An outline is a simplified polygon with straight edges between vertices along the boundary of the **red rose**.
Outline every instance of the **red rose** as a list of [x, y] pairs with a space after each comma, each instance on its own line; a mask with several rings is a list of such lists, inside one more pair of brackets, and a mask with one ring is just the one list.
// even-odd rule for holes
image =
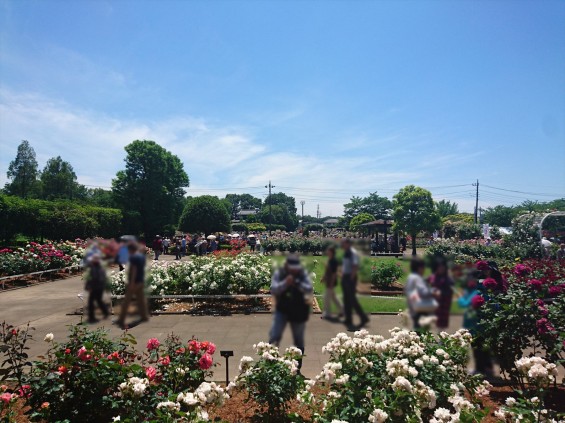
[[478, 309], [482, 307], [485, 303], [485, 299], [481, 296], [480, 295], [476, 295], [472, 298], [471, 303], [471, 304], [474, 309]]

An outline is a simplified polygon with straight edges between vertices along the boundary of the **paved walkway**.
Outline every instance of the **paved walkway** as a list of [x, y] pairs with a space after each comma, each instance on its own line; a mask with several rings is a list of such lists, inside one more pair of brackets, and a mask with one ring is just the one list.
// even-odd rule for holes
[[[82, 292], [83, 284], [79, 276], [67, 279], [0, 293], [0, 320], [17, 325], [25, 324], [29, 321], [36, 328], [34, 341], [30, 343], [30, 357], [33, 359], [46, 352], [46, 345], [43, 341], [44, 334], [52, 332], [59, 341], [66, 336], [68, 325], [81, 323], [81, 316], [67, 315], [83, 305], [77, 294]], [[235, 356], [230, 361], [230, 377], [234, 376], [237, 369], [237, 364], [242, 355], [253, 355], [252, 344], [268, 340], [268, 334], [271, 322], [271, 316], [267, 314], [237, 315], [227, 317], [211, 316], [167, 315], [153, 316], [150, 321], [129, 330], [138, 340], [140, 348], [144, 348], [147, 339], [153, 337], [162, 339], [172, 331], [186, 341], [193, 336], [199, 339], [212, 341], [218, 346], [218, 350], [233, 350]], [[320, 314], [314, 314], [308, 323], [306, 335], [306, 355], [303, 366], [304, 376], [312, 377], [319, 373], [327, 358], [321, 351], [324, 345], [339, 332], [345, 331], [343, 325], [320, 320]], [[389, 329], [400, 325], [400, 318], [394, 315], [374, 315], [368, 327], [371, 333], [387, 335]], [[224, 359], [216, 352], [216, 361], [223, 365], [216, 368], [215, 379], [225, 380]], [[117, 336], [122, 332], [108, 320], [96, 325], [108, 328], [112, 336]], [[290, 329], [287, 329], [280, 347], [291, 346]], [[460, 328], [461, 318], [456, 315], [452, 320], [453, 329]]]

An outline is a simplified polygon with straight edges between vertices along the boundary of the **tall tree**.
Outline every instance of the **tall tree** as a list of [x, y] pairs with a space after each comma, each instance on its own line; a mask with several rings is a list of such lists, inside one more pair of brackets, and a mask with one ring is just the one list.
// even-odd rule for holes
[[416, 256], [416, 236], [421, 231], [432, 231], [441, 227], [441, 220], [434, 203], [431, 193], [423, 188], [412, 185], [408, 185], [400, 190], [393, 198], [393, 214], [395, 229], [405, 231], [411, 235], [412, 239], [412, 255]]
[[375, 219], [384, 219], [390, 217], [390, 211], [392, 204], [388, 198], [380, 196], [375, 192], [370, 194], [366, 197], [352, 196], [350, 202], [344, 205], [344, 219], [348, 225], [354, 217], [362, 213], [366, 213], [375, 217]]
[[31, 193], [37, 184], [38, 170], [38, 165], [35, 152], [27, 140], [23, 140], [18, 147], [16, 158], [10, 162], [7, 174], [8, 179], [12, 179], [10, 183], [6, 184], [6, 191], [10, 194], [19, 196], [25, 198]]
[[72, 166], [69, 162], [63, 160], [60, 155], [48, 160], [42, 172], [40, 177], [42, 189], [42, 197], [49, 200], [56, 199], [73, 198], [78, 189], [77, 177]]
[[204, 195], [192, 199], [188, 201], [183, 211], [179, 221], [179, 230], [186, 232], [203, 232], [208, 235], [214, 232], [228, 232], [230, 229], [230, 216], [225, 206], [221, 200], [213, 196]]
[[297, 209], [295, 199], [294, 197], [289, 196], [282, 192], [278, 193], [273, 193], [270, 197], [266, 197], [265, 204], [269, 204], [269, 202], [274, 205], [284, 205], [287, 207], [288, 211], [291, 215], [297, 215]]
[[231, 209], [230, 213], [233, 220], [241, 210], [253, 210], [260, 209], [262, 204], [262, 200], [251, 195], [252, 194], [247, 194], [227, 194], [225, 199], [231, 203]]
[[436, 207], [439, 214], [441, 218], [452, 215], [455, 215], [459, 213], [458, 207], [458, 203], [452, 202], [448, 200], [441, 200], [437, 202], [436, 203]]
[[514, 218], [520, 214], [520, 210], [516, 208], [511, 206], [497, 205], [497, 206], [486, 209], [483, 215], [483, 221], [488, 224], [503, 227], [508, 227], [512, 226], [512, 222]]
[[125, 160], [127, 168], [118, 172], [112, 183], [113, 191], [116, 201], [120, 206], [131, 218], [125, 215], [125, 220], [131, 224], [139, 222], [139, 228], [147, 239], [163, 231], [166, 225], [177, 221], [183, 206], [184, 187], [189, 186], [189, 179], [183, 168], [183, 164], [179, 158], [153, 141], [147, 140], [136, 140], [125, 147], [127, 155]]

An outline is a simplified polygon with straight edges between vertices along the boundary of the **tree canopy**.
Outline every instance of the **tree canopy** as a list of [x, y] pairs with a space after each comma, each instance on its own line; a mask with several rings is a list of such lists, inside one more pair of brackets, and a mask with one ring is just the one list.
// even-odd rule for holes
[[385, 219], [390, 217], [390, 211], [392, 204], [388, 198], [379, 196], [376, 192], [370, 194], [366, 197], [352, 196], [350, 202], [344, 205], [344, 219], [346, 224], [349, 224], [354, 217], [362, 213], [367, 213], [371, 215], [376, 219]]
[[353, 218], [350, 223], [350, 230], [355, 232], [359, 230], [360, 229], [360, 225], [371, 222], [375, 220], [374, 216], [368, 213], [360, 213]]
[[60, 155], [48, 160], [40, 176], [42, 193], [42, 197], [49, 200], [54, 199], [74, 199], [79, 190], [79, 185], [77, 182], [77, 177], [72, 166], [69, 162], [63, 160]]
[[5, 188], [7, 193], [25, 198], [29, 196], [32, 191], [36, 188], [38, 173], [38, 165], [35, 152], [27, 140], [23, 140], [18, 147], [16, 158], [10, 162], [7, 173], [7, 177], [12, 181], [7, 183]]
[[183, 168], [183, 164], [179, 158], [153, 141], [147, 140], [136, 140], [125, 147], [127, 155], [125, 160], [127, 168], [118, 172], [112, 182], [113, 192], [117, 203], [124, 211], [125, 229], [132, 232], [142, 232], [146, 238], [151, 238], [162, 231], [169, 224], [178, 219], [184, 202], [184, 187], [189, 187], [189, 179]]
[[459, 212], [457, 203], [449, 201], [450, 200], [441, 200], [437, 202], [436, 203], [436, 207], [439, 214], [441, 218], [443, 218], [452, 215], [457, 215]]
[[421, 231], [432, 231], [441, 227], [441, 220], [430, 192], [423, 188], [412, 185], [408, 185], [400, 190], [394, 197], [393, 202], [393, 216], [395, 223], [395, 229], [405, 231], [412, 236], [412, 254], [416, 256], [416, 235]]
[[243, 193], [245, 194], [227, 194], [225, 198], [231, 205], [231, 212], [230, 212], [232, 219], [235, 219], [238, 213], [242, 210], [253, 210], [260, 209], [262, 204], [262, 200], [253, 196], [250, 194]]
[[214, 196], [205, 195], [190, 199], [187, 203], [181, 215], [179, 222], [179, 230], [186, 232], [203, 232], [207, 235], [216, 232], [228, 232], [230, 229], [230, 218], [229, 214], [221, 200]]

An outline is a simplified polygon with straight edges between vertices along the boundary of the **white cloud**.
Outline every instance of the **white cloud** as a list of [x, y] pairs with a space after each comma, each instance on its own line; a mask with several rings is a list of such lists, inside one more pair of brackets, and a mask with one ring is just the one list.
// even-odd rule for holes
[[204, 188], [215, 188], [208, 193], [221, 196], [234, 191], [232, 187], [250, 187], [245, 190], [259, 196], [266, 191], [263, 187], [269, 180], [297, 198], [297, 202], [304, 198], [307, 202], [305, 213], [314, 214], [318, 202], [324, 214], [341, 214], [343, 204], [353, 194], [374, 191], [381, 187], [390, 195], [392, 191], [408, 183], [417, 183], [422, 177], [423, 169], [452, 162], [455, 156], [430, 157], [417, 166], [397, 166], [396, 156], [406, 153], [407, 149], [380, 151], [367, 155], [372, 150], [362, 149], [346, 154], [338, 150], [311, 151], [305, 146], [303, 154], [276, 150], [254, 137], [253, 128], [213, 125], [200, 118], [188, 116], [177, 116], [157, 121], [140, 122], [132, 119], [118, 119], [99, 113], [78, 109], [67, 103], [32, 94], [15, 93], [4, 89], [0, 91], [0, 182], [4, 182], [9, 161], [15, 156], [17, 146], [22, 139], [27, 139], [36, 150], [40, 167], [52, 156], [60, 155], [73, 165], [81, 183], [107, 187], [115, 173], [123, 167], [124, 147], [134, 139], [152, 139], [180, 157], [191, 180], [190, 195], [201, 195]]

